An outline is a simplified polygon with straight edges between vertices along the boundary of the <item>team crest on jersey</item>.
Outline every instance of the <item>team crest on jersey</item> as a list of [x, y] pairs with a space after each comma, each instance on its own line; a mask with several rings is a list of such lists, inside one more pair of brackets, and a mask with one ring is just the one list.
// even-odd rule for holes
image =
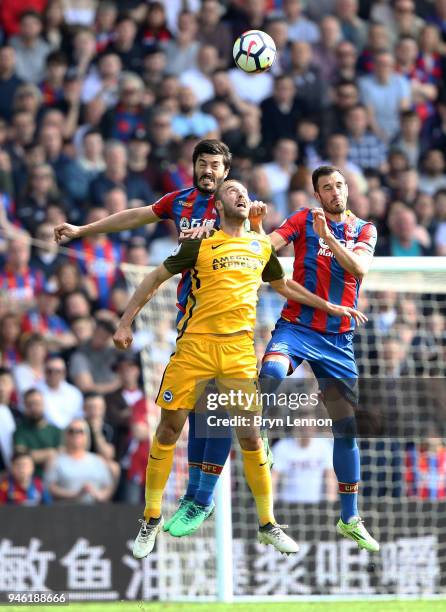
[[[333, 254], [331, 250], [324, 240], [321, 236], [319, 239], [319, 246], [318, 255], [330, 257], [333, 257]], [[340, 243], [344, 246], [350, 250], [352, 250], [354, 246], [354, 240], [350, 240], [346, 241], [342, 239], [337, 239], [339, 243]]]
[[180, 205], [184, 207], [189, 208], [193, 206], [193, 204], [194, 203], [183, 200], [179, 200], [178, 203]]
[[189, 219], [185, 217], [181, 217], [179, 225], [180, 230], [183, 231], [189, 229], [190, 225], [190, 223]]
[[319, 240], [319, 245], [321, 249], [329, 250], [329, 248], [328, 246], [322, 237], [320, 237]]
[[173, 394], [170, 390], [166, 390], [163, 394], [163, 400], [168, 403], [170, 403], [173, 399]]
[[249, 249], [253, 252], [257, 254], [259, 254], [261, 250], [261, 245], [259, 241], [257, 240], [253, 240], [249, 245]]
[[345, 229], [345, 234], [347, 241], [351, 240], [354, 238], [355, 234], [355, 229], [352, 224], [346, 224]]

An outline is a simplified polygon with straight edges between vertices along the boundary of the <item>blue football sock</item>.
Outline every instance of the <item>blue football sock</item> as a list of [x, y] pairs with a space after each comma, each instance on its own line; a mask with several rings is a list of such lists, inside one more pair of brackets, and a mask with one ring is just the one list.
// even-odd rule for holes
[[259, 375], [259, 378], [266, 381], [271, 380], [275, 380], [280, 381], [286, 377], [288, 372], [288, 365], [283, 363], [280, 361], [265, 361], [262, 365]]
[[[266, 397], [274, 397], [270, 394], [275, 394], [283, 379], [287, 378], [288, 368], [288, 364], [285, 364], [280, 361], [265, 361], [262, 365], [259, 375], [259, 382], [262, 394]], [[267, 416], [269, 414], [274, 414], [274, 406], [270, 406], [264, 401], [262, 413], [263, 417]], [[261, 429], [263, 435], [266, 435], [266, 429], [262, 424]]]
[[354, 417], [349, 417], [333, 422], [332, 429], [334, 437], [333, 456], [333, 466], [338, 480], [341, 506], [341, 518], [346, 523], [354, 516], [358, 516], [358, 486], [360, 478], [360, 460], [359, 449], [354, 436], [355, 432], [355, 421]]
[[[214, 490], [221, 472], [230, 452], [232, 442], [231, 429], [229, 426], [224, 428], [221, 425], [217, 433], [213, 427], [208, 427], [208, 437], [205, 442], [202, 464], [198, 489], [195, 494], [195, 502], [203, 506], [207, 506], [211, 504], [213, 497]], [[220, 415], [216, 414], [217, 417], [226, 415]]]
[[197, 490], [199, 485], [204, 450], [206, 442], [206, 438], [202, 437], [198, 438], [196, 436], [196, 413], [191, 411], [189, 415], [189, 426], [188, 449], [189, 476], [188, 485], [185, 495], [185, 499], [194, 499]]

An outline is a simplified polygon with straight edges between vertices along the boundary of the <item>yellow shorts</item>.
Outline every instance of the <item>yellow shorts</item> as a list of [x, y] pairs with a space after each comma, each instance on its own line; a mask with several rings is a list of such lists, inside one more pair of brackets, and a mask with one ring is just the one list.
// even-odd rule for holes
[[261, 410], [257, 377], [257, 360], [254, 348], [253, 334], [247, 332], [236, 336], [215, 336], [208, 334], [185, 333], [177, 342], [176, 351], [171, 357], [163, 376], [156, 401], [158, 405], [167, 410], [187, 409], [192, 410], [203, 393], [210, 380], [215, 380], [219, 394], [212, 394], [212, 406], [208, 405], [210, 410], [215, 410], [217, 406], [227, 410], [238, 409], [257, 411]]

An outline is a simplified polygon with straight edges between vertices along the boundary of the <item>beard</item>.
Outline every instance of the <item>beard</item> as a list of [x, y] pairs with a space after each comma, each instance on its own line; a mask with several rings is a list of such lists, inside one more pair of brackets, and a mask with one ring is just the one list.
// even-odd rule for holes
[[323, 210], [329, 213], [334, 214], [339, 214], [344, 213], [347, 207], [345, 201], [341, 201], [333, 202], [329, 201], [331, 202], [323, 202], [322, 205]]
[[41, 415], [28, 415], [27, 417], [29, 420], [30, 421], [35, 424], [39, 423], [43, 418], [43, 414], [39, 414]]
[[189, 114], [194, 108], [194, 106], [192, 105], [184, 104], [180, 104], [179, 106], [181, 114]]
[[[223, 181], [223, 179], [219, 180], [215, 179], [213, 176], [206, 174], [202, 175], [198, 175], [194, 169], [193, 176], [193, 183], [196, 188], [201, 192], [205, 194], [211, 194], [215, 193], [220, 185]], [[207, 185], [200, 185], [200, 181], [205, 177], [209, 178], [211, 182]]]
[[236, 220], [243, 221], [247, 219], [249, 215], [249, 210], [242, 208], [237, 208], [227, 207], [223, 203], [223, 208], [225, 220]]

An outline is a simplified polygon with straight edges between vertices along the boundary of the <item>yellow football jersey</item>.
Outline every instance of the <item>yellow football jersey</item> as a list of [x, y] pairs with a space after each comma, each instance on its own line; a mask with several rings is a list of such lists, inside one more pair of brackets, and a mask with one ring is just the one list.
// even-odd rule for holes
[[283, 278], [284, 272], [267, 236], [248, 231], [243, 237], [233, 237], [220, 230], [209, 239], [184, 241], [169, 258], [163, 262], [169, 273], [175, 274], [187, 270], [191, 271], [192, 289], [187, 302], [185, 312], [178, 325], [180, 335], [186, 332], [195, 333], [228, 334], [243, 331], [254, 331], [258, 290], [262, 280], [269, 282]]

